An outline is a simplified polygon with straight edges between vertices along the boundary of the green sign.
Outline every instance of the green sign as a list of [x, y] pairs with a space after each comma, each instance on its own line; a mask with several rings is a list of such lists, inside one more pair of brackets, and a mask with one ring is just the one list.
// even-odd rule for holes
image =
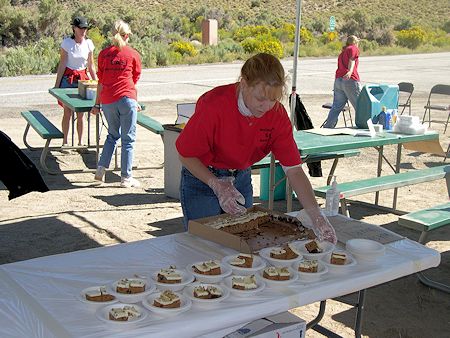
[[332, 33], [335, 29], [336, 23], [335, 17], [334, 16], [330, 16], [329, 24], [329, 28]]

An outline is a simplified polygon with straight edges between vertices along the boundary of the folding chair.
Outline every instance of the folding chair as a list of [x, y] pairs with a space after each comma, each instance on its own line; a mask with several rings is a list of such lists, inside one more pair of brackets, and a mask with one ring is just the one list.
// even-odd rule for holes
[[[401, 110], [400, 114], [401, 116], [407, 107], [408, 107], [409, 111], [409, 115], [411, 115], [411, 97], [414, 90], [414, 86], [412, 83], [406, 82], [400, 82], [399, 84], [398, 82], [399, 90], [399, 101], [398, 108], [403, 107], [402, 112]], [[402, 94], [402, 92], [404, 93], [406, 94]]]
[[[353, 123], [350, 106], [348, 100], [346, 104], [344, 107], [341, 112], [344, 120], [345, 127], [347, 127], [347, 118], [349, 121], [349, 123], [351, 127], [353, 127]], [[322, 105], [322, 108], [329, 109], [327, 110], [331, 109], [332, 105], [331, 103], [326, 103]], [[321, 127], [326, 123], [326, 119], [322, 124]], [[348, 112], [348, 117], [346, 117], [346, 112]]]
[[[449, 122], [450, 114], [450, 89], [450, 85], [438, 84], [433, 86], [430, 92], [427, 103], [424, 107], [425, 109], [422, 121], [424, 123], [428, 112], [428, 122], [430, 128], [431, 122], [443, 124], [445, 125], [444, 132], [445, 133]], [[441, 120], [431, 120], [431, 110], [442, 111], [447, 112], [447, 117], [445, 121]], [[445, 95], [449, 97], [444, 99], [441, 97]], [[441, 104], [435, 104], [436, 101]], [[433, 98], [433, 103], [431, 102]]]

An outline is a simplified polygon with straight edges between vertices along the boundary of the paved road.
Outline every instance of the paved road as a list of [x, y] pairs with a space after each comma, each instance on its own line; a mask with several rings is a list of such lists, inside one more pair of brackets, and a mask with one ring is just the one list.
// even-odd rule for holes
[[[175, 100], [193, 101], [204, 92], [215, 86], [235, 81], [238, 77], [242, 62], [238, 63], [171, 67], [145, 70], [138, 85], [139, 91], [139, 100], [144, 101]], [[433, 54], [423, 54], [390, 56], [360, 57], [360, 72], [363, 82], [380, 83], [396, 83], [403, 81], [414, 83], [417, 93], [427, 93], [434, 84], [441, 83], [450, 84], [450, 53], [437, 53]], [[54, 100], [47, 91], [54, 83], [55, 75], [44, 75], [4, 78], [0, 78], [0, 101], [4, 107], [32, 107], [36, 105], [56, 104]], [[336, 64], [336, 58], [305, 58], [299, 60], [297, 88], [301, 94], [331, 94]], [[283, 60], [283, 65], [287, 71], [292, 69], [292, 60]]]

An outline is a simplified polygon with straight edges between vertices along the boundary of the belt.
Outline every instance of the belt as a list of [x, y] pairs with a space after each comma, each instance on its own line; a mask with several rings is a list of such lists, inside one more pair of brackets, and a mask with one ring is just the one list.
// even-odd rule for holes
[[208, 166], [208, 168], [212, 173], [225, 176], [233, 176], [235, 177], [240, 173], [248, 170], [248, 168], [246, 169], [222, 169], [216, 168], [212, 166]]

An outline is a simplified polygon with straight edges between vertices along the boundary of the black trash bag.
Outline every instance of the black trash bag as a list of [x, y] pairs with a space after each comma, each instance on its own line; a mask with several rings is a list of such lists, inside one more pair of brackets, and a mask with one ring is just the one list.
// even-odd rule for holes
[[[295, 93], [296, 97], [296, 101], [295, 112], [294, 116], [295, 118], [294, 124], [297, 130], [305, 130], [314, 128], [311, 119], [308, 114], [304, 105], [303, 104], [299, 95]], [[312, 177], [323, 177], [321, 165], [320, 161], [315, 162], [311, 162], [307, 163], [309, 174]], [[289, 103], [291, 100], [291, 96], [289, 96]]]
[[32, 161], [16, 146], [6, 134], [0, 131], [0, 151], [2, 158], [3, 165], [0, 168], [0, 179], [9, 191], [9, 200], [23, 195], [33, 191], [45, 192], [49, 190], [42, 178], [39, 172]]

